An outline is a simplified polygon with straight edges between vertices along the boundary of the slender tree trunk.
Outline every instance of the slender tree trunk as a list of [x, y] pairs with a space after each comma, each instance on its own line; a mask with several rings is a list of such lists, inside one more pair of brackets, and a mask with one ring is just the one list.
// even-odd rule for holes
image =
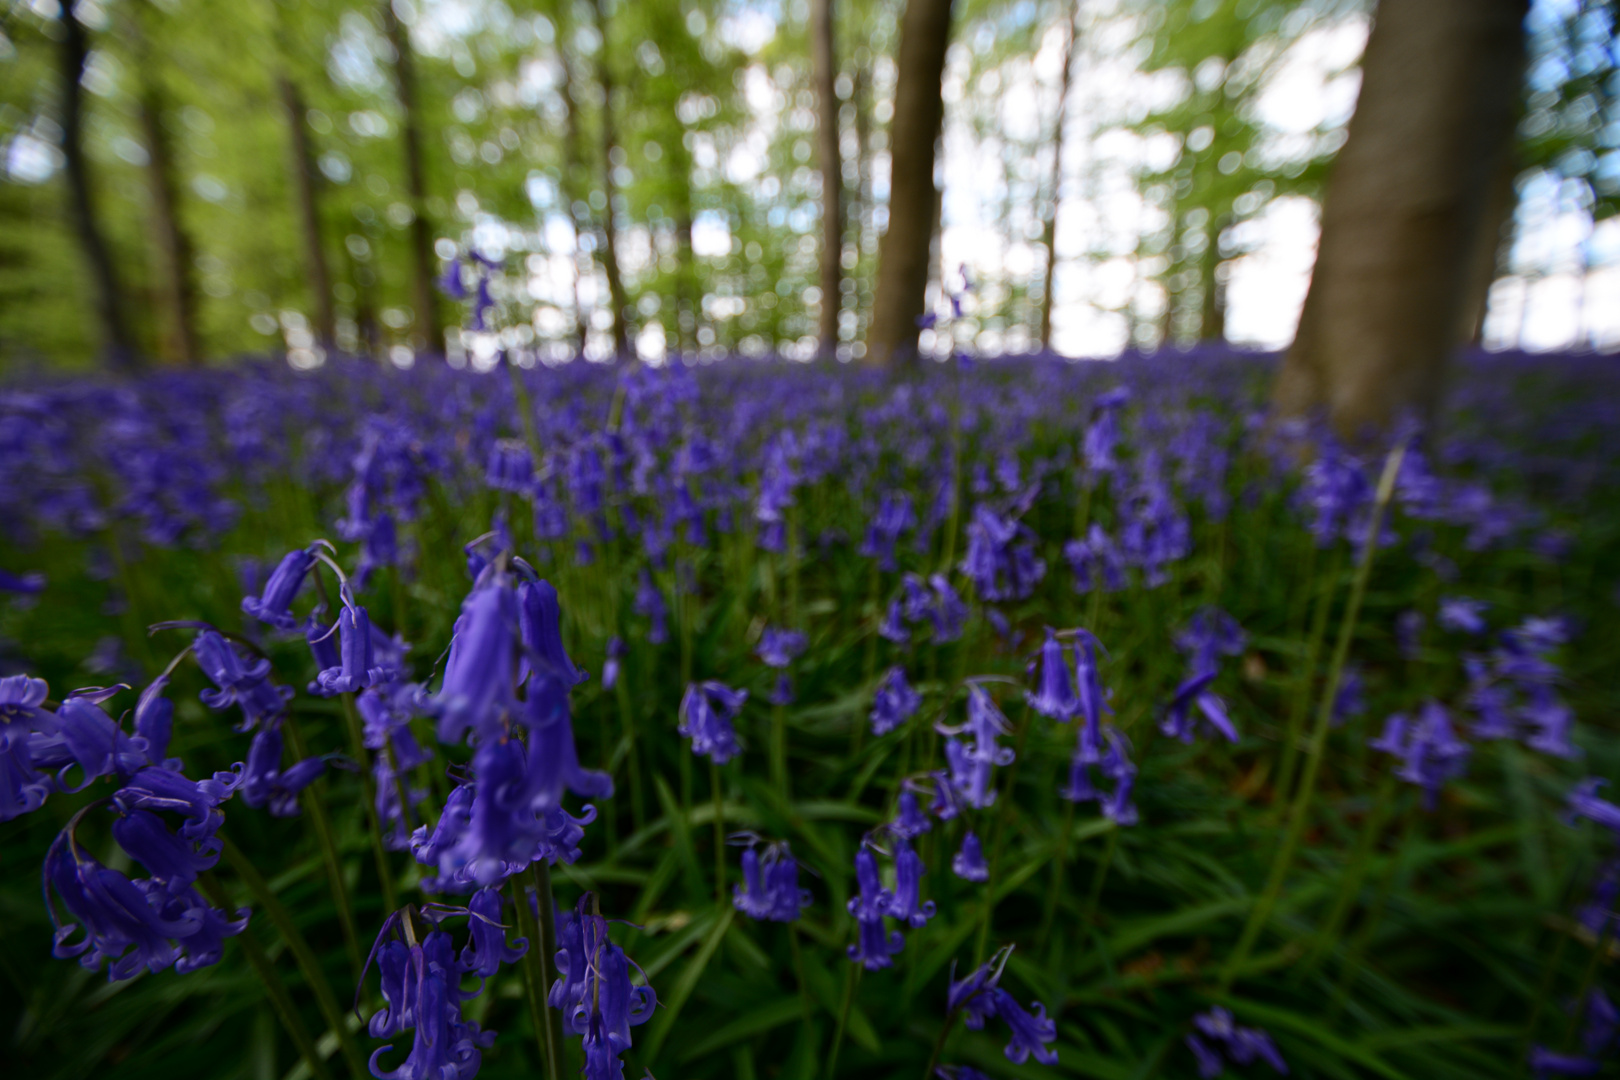
[[330, 272], [323, 244], [312, 152], [308, 132], [305, 103], [297, 85], [284, 70], [278, 76], [280, 95], [288, 127], [288, 162], [304, 255], [304, 262], [313, 304], [314, 322], [318, 341], [327, 350], [333, 349], [335, 342], [335, 319]]
[[890, 125], [891, 175], [888, 224], [880, 245], [878, 273], [867, 353], [868, 361], [884, 366], [899, 357], [915, 357], [918, 319], [923, 313], [928, 277], [936, 195], [934, 180], [935, 149], [944, 117], [941, 83], [951, 28], [952, 0], [907, 0], [901, 28], [894, 113]]
[[853, 196], [854, 205], [847, 216], [854, 224], [853, 247], [855, 254], [855, 264], [849, 275], [858, 284], [851, 296], [857, 315], [857, 334], [864, 334], [870, 298], [870, 283], [864, 279], [863, 263], [868, 230], [872, 224], [873, 200], [871, 182], [872, 127], [871, 74], [869, 64], [863, 64], [854, 70], [852, 96], [856, 145], [855, 182]]
[[815, 82], [818, 101], [818, 154], [822, 185], [822, 240], [820, 262], [820, 352], [825, 357], [834, 357], [837, 348], [842, 301], [843, 207], [842, 203], [843, 173], [840, 142], [839, 103], [836, 93], [836, 72], [834, 0], [812, 0], [810, 31]]
[[112, 258], [95, 214], [93, 192], [83, 145], [83, 74], [89, 51], [88, 33], [73, 14], [71, 0], [63, 0], [59, 16], [63, 32], [59, 42], [59, 91], [61, 98], [62, 147], [72, 220], [91, 281], [92, 301], [100, 333], [103, 359], [107, 366], [124, 371], [136, 369], [141, 361], [124, 315], [125, 309]]
[[1056, 224], [1062, 189], [1062, 172], [1068, 100], [1070, 94], [1074, 53], [1078, 37], [1079, 0], [1070, 0], [1067, 21], [1068, 38], [1065, 45], [1056, 117], [1052, 139], [1053, 155], [1050, 183], [1050, 196], [1043, 225], [1043, 242], [1046, 256], [1040, 310], [1039, 343], [1042, 352], [1051, 350], [1054, 283], [1056, 260], [1055, 244]]
[[1232, 223], [1229, 213], [1222, 212], [1211, 216], [1207, 244], [1199, 259], [1199, 271], [1202, 293], [1202, 309], [1200, 315], [1200, 339], [1208, 341], [1220, 342], [1225, 340], [1226, 288], [1221, 275], [1222, 262], [1219, 250], [1219, 234]]
[[584, 165], [573, 69], [564, 43], [569, 33], [570, 0], [556, 0], [550, 7], [549, 13], [556, 27], [557, 57], [562, 70], [558, 93], [563, 112], [564, 127], [562, 147], [563, 156], [558, 193], [574, 238], [574, 334], [576, 355], [583, 357], [588, 337], [589, 325], [583, 298], [583, 285], [590, 272], [591, 260], [582, 243], [586, 223], [582, 221], [578, 210]]
[[413, 214], [409, 235], [413, 272], [413, 306], [415, 310], [416, 348], [438, 353], [444, 349], [444, 336], [435, 289], [435, 259], [431, 224], [427, 214], [427, 196], [419, 101], [409, 34], [397, 16], [390, 0], [382, 0], [381, 10], [387, 37], [395, 53], [394, 73], [396, 93], [401, 109], [401, 132], [407, 188]]
[[604, 0], [592, 0], [600, 41], [596, 57], [596, 72], [603, 97], [599, 146], [603, 189], [606, 201], [602, 217], [603, 245], [603, 260], [612, 308], [612, 336], [615, 355], [621, 358], [631, 357], [630, 307], [617, 256], [617, 205], [619, 199], [614, 172], [613, 153], [618, 144], [613, 108], [614, 86], [609, 53], [608, 21]]
[[693, 242], [694, 214], [691, 193], [691, 160], [683, 153], [671, 155], [672, 160], [678, 160], [681, 171], [676, 187], [679, 201], [675, 226], [677, 243], [676, 314], [679, 345], [683, 353], [696, 352], [699, 305], [698, 295], [700, 278], [697, 272]]
[[1518, 157], [1511, 152], [1503, 154], [1487, 196], [1480, 229], [1470, 257], [1468, 277], [1458, 335], [1459, 342], [1479, 344], [1482, 340], [1490, 290], [1501, 266], [1503, 257], [1512, 240], [1512, 219], [1517, 200], [1515, 182], [1519, 169]]
[[146, 176], [150, 202], [149, 225], [158, 262], [159, 289], [165, 316], [161, 338], [163, 355], [172, 362], [191, 366], [201, 361], [196, 332], [196, 291], [193, 273], [193, 246], [179, 218], [178, 183], [172, 145], [161, 119], [165, 105], [141, 8], [131, 14], [128, 24], [138, 59], [137, 116], [148, 157]]
[[1320, 250], [1298, 332], [1279, 377], [1274, 396], [1283, 414], [1299, 414], [1324, 407], [1339, 430], [1350, 435], [1388, 422], [1408, 409], [1432, 417], [1440, 397], [1447, 359], [1456, 344], [1473, 251], [1484, 226], [1487, 192], [1511, 143], [1525, 57], [1523, 23], [1529, 0], [1381, 0], [1368, 42], [1358, 105], [1326, 193]]

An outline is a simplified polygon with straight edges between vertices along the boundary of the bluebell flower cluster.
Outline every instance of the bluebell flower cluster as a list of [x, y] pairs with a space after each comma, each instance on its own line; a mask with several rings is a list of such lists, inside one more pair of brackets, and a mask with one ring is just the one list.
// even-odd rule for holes
[[752, 843], [742, 852], [742, 866], [744, 884], [733, 887], [733, 902], [735, 907], [751, 918], [763, 921], [792, 922], [799, 918], [803, 908], [811, 902], [810, 892], [799, 887], [799, 866], [786, 842], [766, 844], [763, 859]]
[[1223, 1006], [1217, 1006], [1192, 1018], [1194, 1030], [1186, 1036], [1186, 1044], [1195, 1056], [1200, 1077], [1206, 1080], [1223, 1075], [1227, 1061], [1242, 1067], [1261, 1060], [1279, 1074], [1287, 1075], [1290, 1071], [1271, 1038], [1263, 1029], [1243, 1027], [1236, 1024], [1231, 1012]]
[[1423, 788], [1426, 808], [1433, 809], [1440, 792], [1447, 782], [1464, 774], [1472, 748], [1456, 736], [1445, 708], [1439, 702], [1429, 701], [1421, 707], [1414, 721], [1403, 714], [1392, 715], [1386, 721], [1383, 733], [1368, 743], [1372, 748], [1401, 759], [1401, 765], [1396, 774], [1400, 779]]
[[1046, 1016], [1045, 1007], [1039, 1002], [1034, 1002], [1031, 1010], [1024, 1009], [1010, 993], [998, 984], [1011, 951], [1010, 945], [960, 981], [954, 978], [954, 965], [947, 1000], [947, 1014], [953, 1016], [960, 1012], [967, 1027], [972, 1030], [982, 1030], [989, 1019], [998, 1018], [1008, 1026], [1010, 1038], [1003, 1052], [1011, 1063], [1022, 1065], [1032, 1056], [1041, 1064], [1052, 1065], [1058, 1061], [1057, 1051], [1050, 1046], [1056, 1039], [1056, 1022]]
[[1167, 708], [1160, 730], [1189, 744], [1201, 725], [1235, 743], [1238, 737], [1223, 700], [1210, 689], [1219, 672], [1219, 659], [1222, 654], [1235, 655], [1242, 652], [1246, 637], [1234, 619], [1220, 609], [1208, 608], [1196, 614], [1177, 640], [1178, 647], [1189, 657], [1189, 674], [1178, 687]]
[[566, 1031], [581, 1036], [585, 1080], [623, 1080], [621, 1055], [632, 1046], [630, 1029], [651, 1019], [658, 998], [650, 986], [632, 984], [629, 972], [633, 965], [622, 949], [609, 940], [607, 920], [593, 911], [594, 895], [585, 893], [574, 911], [566, 913], [558, 924], [557, 969], [560, 975], [549, 991], [548, 1004], [562, 1012]]
[[693, 754], [708, 757], [716, 764], [724, 764], [741, 751], [732, 723], [749, 696], [747, 691], [728, 687], [716, 680], [689, 685], [680, 704], [678, 733], [690, 739]]
[[922, 702], [921, 695], [911, 687], [906, 678], [904, 668], [897, 664], [886, 671], [876, 690], [872, 709], [869, 716], [871, 731], [874, 736], [882, 736], [901, 726], [917, 712]]

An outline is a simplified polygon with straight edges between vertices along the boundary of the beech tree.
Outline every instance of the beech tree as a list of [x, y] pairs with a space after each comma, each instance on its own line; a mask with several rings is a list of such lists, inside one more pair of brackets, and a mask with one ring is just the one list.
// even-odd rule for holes
[[1363, 61], [1363, 82], [1347, 139], [1327, 183], [1319, 253], [1297, 333], [1275, 387], [1276, 404], [1285, 415], [1325, 410], [1337, 428], [1350, 435], [1388, 422], [1405, 411], [1431, 414], [1440, 396], [1447, 359], [1457, 344], [1480, 260], [1479, 245], [1497, 245], [1493, 192], [1512, 143], [1525, 54], [1523, 26], [1529, 0], [1381, 0]]

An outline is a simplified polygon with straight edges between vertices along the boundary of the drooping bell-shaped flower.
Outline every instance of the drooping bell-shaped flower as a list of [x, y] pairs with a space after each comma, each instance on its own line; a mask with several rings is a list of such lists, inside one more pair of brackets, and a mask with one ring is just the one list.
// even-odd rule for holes
[[808, 643], [807, 635], [800, 631], [767, 627], [763, 632], [755, 653], [763, 663], [772, 668], [786, 668], [804, 651]]
[[19, 675], [0, 678], [0, 823], [38, 809], [56, 788], [55, 779], [39, 771], [30, 749], [30, 738], [55, 734], [56, 727], [53, 715], [40, 707], [48, 696], [48, 687], [44, 680]]
[[290, 612], [290, 607], [315, 561], [314, 547], [287, 552], [268, 579], [260, 595], [245, 597], [241, 602], [241, 611], [281, 630], [293, 630], [298, 620]]
[[239, 766], [241, 779], [238, 791], [244, 803], [253, 808], [267, 807], [271, 815], [277, 817], [292, 817], [298, 814], [297, 800], [300, 792], [321, 775], [326, 763], [319, 757], [306, 758], [283, 770], [280, 765], [283, 753], [283, 740], [279, 721], [266, 724], [256, 734], [250, 745], [247, 757]]
[[1220, 1076], [1223, 1067], [1222, 1054], [1235, 1064], [1246, 1065], [1262, 1059], [1277, 1073], [1286, 1075], [1289, 1070], [1268, 1033], [1262, 1029], [1242, 1027], [1236, 1024], [1230, 1011], [1221, 1005], [1193, 1018], [1194, 1032], [1187, 1035], [1187, 1045], [1193, 1050], [1202, 1077]]
[[603, 689], [607, 691], [614, 691], [620, 677], [624, 658], [628, 653], [628, 648], [620, 637], [614, 636], [608, 642], [601, 676]]
[[893, 894], [882, 887], [874, 854], [863, 846], [854, 857], [859, 894], [848, 901], [847, 910], [857, 921], [857, 942], [848, 948], [849, 960], [863, 964], [868, 971], [892, 966], [892, 956], [903, 949], [903, 936], [899, 931], [887, 932], [884, 919], [893, 902]]
[[1036, 689], [1026, 692], [1026, 699], [1033, 710], [1040, 715], [1061, 722], [1069, 722], [1078, 711], [1079, 703], [1067, 664], [1064, 647], [1052, 627], [1047, 627], [1045, 641], [1041, 648], [1038, 661], [1032, 660], [1030, 666], [1036, 677]]
[[463, 603], [449, 651], [441, 687], [434, 701], [439, 711], [438, 736], [441, 742], [460, 743], [472, 733], [480, 738], [497, 734], [502, 718], [512, 712], [515, 682], [514, 654], [517, 642], [518, 606], [511, 589], [498, 580], [472, 591]]
[[561, 638], [559, 597], [555, 589], [547, 580], [522, 582], [517, 589], [519, 621], [526, 662], [551, 675], [570, 687], [585, 681], [589, 675], [576, 667], [565, 651]]
[[495, 976], [502, 964], [513, 964], [527, 953], [529, 943], [526, 938], [518, 938], [509, 946], [507, 942], [505, 928], [501, 922], [502, 901], [498, 890], [487, 888], [476, 891], [468, 902], [468, 921], [469, 941], [460, 953], [460, 967], [463, 972], [477, 974], [486, 979]]
[[904, 839], [909, 840], [931, 830], [932, 824], [921, 810], [914, 792], [908, 789], [900, 791], [898, 802], [898, 812], [895, 820], [888, 825], [889, 831]]
[[1486, 629], [1484, 613], [1489, 606], [1485, 602], [1465, 597], [1441, 597], [1436, 622], [1444, 629], [1470, 635], [1478, 635], [1484, 633]]
[[1125, 586], [1125, 560], [1117, 546], [1100, 525], [1092, 523], [1084, 539], [1072, 539], [1065, 544], [1064, 553], [1073, 574], [1075, 592], [1085, 594], [1099, 588], [1106, 592], [1116, 592]]
[[112, 825], [112, 836], [126, 853], [145, 868], [153, 881], [169, 893], [177, 893], [193, 885], [198, 875], [217, 864], [221, 845], [217, 838], [210, 838], [199, 844], [173, 833], [158, 815], [146, 809], [135, 809], [119, 816]]
[[650, 986], [633, 984], [630, 979], [630, 963], [623, 950], [608, 939], [607, 920], [586, 910], [592, 894], [582, 895], [578, 910], [564, 920], [571, 925], [560, 936], [562, 946], [555, 959], [564, 977], [553, 984], [548, 1000], [563, 1012], [565, 1029], [582, 1037], [585, 1066], [582, 1074], [589, 1080], [618, 1080], [623, 1074], [620, 1056], [631, 1047], [631, 1028], [649, 1021], [656, 1006], [656, 995]]
[[932, 900], [924, 902], [920, 900], [920, 883], [926, 869], [920, 857], [903, 838], [898, 838], [895, 847], [896, 886], [886, 914], [915, 929], [925, 926], [935, 913], [936, 905]]
[[716, 681], [689, 684], [680, 706], [678, 733], [692, 740], [691, 746], [695, 754], [708, 757], [716, 764], [724, 764], [740, 751], [731, 722], [748, 696], [746, 690], [734, 690]]
[[[34, 767], [57, 770], [56, 783], [64, 792], [82, 791], [96, 780], [108, 776], [126, 777], [149, 764], [147, 753], [109, 717], [99, 705], [123, 687], [102, 689], [86, 689], [70, 694], [60, 705], [52, 718], [51, 731], [28, 735], [28, 751]], [[75, 784], [72, 772], [78, 770]]]
[[1566, 819], [1572, 823], [1578, 818], [1585, 818], [1610, 830], [1620, 842], [1620, 806], [1599, 796], [1598, 792], [1608, 783], [1605, 778], [1589, 777], [1577, 784], [1568, 795]]
[[346, 603], [339, 615], [337, 630], [340, 639], [339, 664], [322, 671], [317, 675], [317, 685], [328, 694], [354, 693], [373, 685], [384, 677], [385, 671], [373, 661], [373, 634], [366, 608]]
[[648, 641], [652, 644], [661, 644], [669, 640], [667, 627], [668, 609], [662, 594], [654, 582], [648, 568], [642, 567], [632, 606], [634, 612], [649, 619]]
[[990, 874], [982, 849], [981, 843], [974, 831], [969, 830], [965, 835], [960, 849], [953, 858], [952, 863], [953, 872], [962, 879], [975, 882], [983, 882], [988, 881]]
[[1439, 793], [1447, 781], [1461, 775], [1465, 770], [1472, 748], [1455, 736], [1445, 709], [1437, 702], [1431, 701], [1424, 704], [1416, 720], [1411, 722], [1399, 715], [1390, 717], [1380, 738], [1369, 742], [1372, 748], [1403, 758], [1402, 765], [1396, 772], [1397, 777], [1424, 789], [1425, 807], [1432, 810]]

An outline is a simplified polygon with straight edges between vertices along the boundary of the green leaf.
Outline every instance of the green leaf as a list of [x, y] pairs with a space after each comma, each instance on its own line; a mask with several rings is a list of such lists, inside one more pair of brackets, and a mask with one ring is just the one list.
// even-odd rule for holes
[[659, 1053], [682, 1009], [695, 988], [735, 915], [735, 909], [727, 908], [704, 941], [698, 952], [687, 965], [667, 998], [661, 998], [660, 1004], [664, 1007], [659, 1011], [648, 1040], [646, 1053], [647, 1059], [656, 1060]]
[[802, 1017], [804, 1013], [804, 1003], [798, 996], [783, 998], [757, 1008], [724, 1025], [712, 1034], [684, 1051], [680, 1058], [681, 1062], [688, 1062], [723, 1049], [735, 1042], [755, 1036]]

